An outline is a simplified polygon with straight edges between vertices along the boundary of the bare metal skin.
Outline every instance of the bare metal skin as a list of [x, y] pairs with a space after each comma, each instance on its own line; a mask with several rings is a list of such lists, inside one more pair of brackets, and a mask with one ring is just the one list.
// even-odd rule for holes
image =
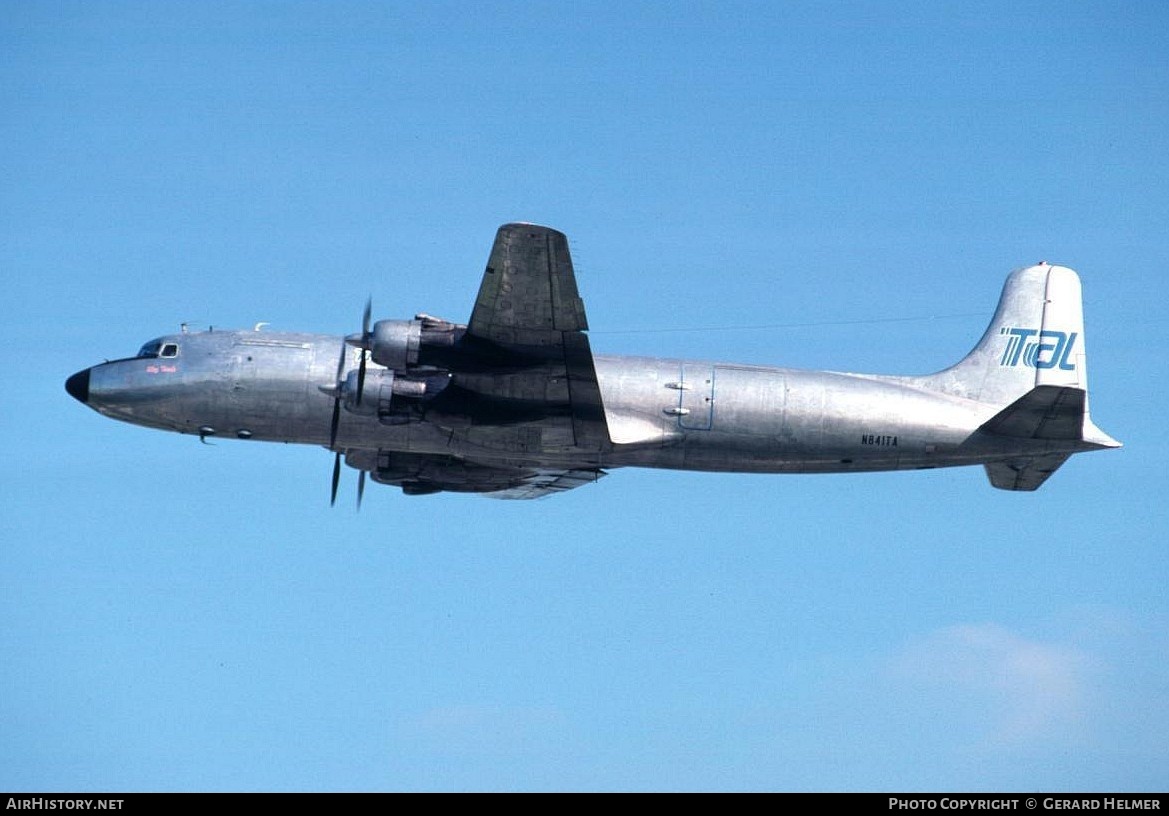
[[335, 451], [334, 499], [342, 460], [365, 475], [413, 494], [455, 490], [506, 498], [536, 498], [593, 481], [615, 467], [634, 466], [709, 471], [792, 473], [898, 470], [983, 464], [994, 487], [1033, 491], [1073, 453], [1120, 446], [1089, 418], [1080, 282], [1071, 269], [1043, 264], [1012, 272], [986, 334], [968, 357], [947, 370], [924, 377], [877, 376], [659, 358], [592, 356], [565, 235], [547, 227], [512, 223], [499, 229], [470, 320], [465, 326], [419, 314], [414, 320], [380, 321], [349, 337], [252, 331], [213, 331], [162, 336], [145, 345], [137, 357], [104, 363], [76, 373], [65, 383], [69, 394], [108, 417], [187, 434], [321, 445]]

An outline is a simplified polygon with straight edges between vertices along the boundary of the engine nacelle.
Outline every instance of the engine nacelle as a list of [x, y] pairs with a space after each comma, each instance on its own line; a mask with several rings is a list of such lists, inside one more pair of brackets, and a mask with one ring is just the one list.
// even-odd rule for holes
[[436, 371], [409, 373], [404, 374], [387, 369], [367, 369], [361, 401], [357, 401], [359, 370], [349, 371], [342, 387], [342, 404], [347, 411], [364, 416], [374, 416], [388, 424], [396, 424], [408, 415], [408, 404], [433, 398], [450, 383], [450, 375], [446, 372]]
[[417, 314], [414, 320], [384, 320], [376, 322], [367, 339], [359, 334], [350, 335], [346, 340], [348, 344], [369, 349], [372, 359], [378, 364], [400, 372], [404, 372], [419, 364], [421, 347], [451, 348], [465, 332], [466, 327], [424, 314]]
[[390, 369], [405, 370], [417, 363], [422, 334], [422, 322], [418, 320], [382, 320], [374, 324], [370, 346], [372, 359], [377, 363]]
[[421, 322], [421, 346], [445, 348], [453, 346], [462, 336], [466, 330], [465, 326], [448, 321], [423, 313], [416, 314], [414, 319]]
[[381, 416], [392, 412], [392, 402], [394, 391], [395, 371], [373, 369], [367, 370], [360, 402], [357, 399], [359, 371], [355, 370], [349, 372], [342, 388], [342, 402], [345, 409], [352, 413], [367, 416]]

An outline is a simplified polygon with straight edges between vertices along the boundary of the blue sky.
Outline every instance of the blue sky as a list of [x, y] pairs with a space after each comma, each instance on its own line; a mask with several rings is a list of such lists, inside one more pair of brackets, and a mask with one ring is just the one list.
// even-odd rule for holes
[[[0, 327], [8, 465], [0, 474], [0, 790], [1164, 790], [1169, 779], [1169, 579], [1164, 370], [1169, 174], [1169, 15], [1161, 3], [223, 3], [6, 3], [0, 9]], [[568, 233], [597, 352], [670, 355], [838, 370], [925, 374], [959, 359], [981, 334], [1008, 270], [1044, 259], [1077, 268], [1084, 282], [1094, 419], [1127, 447], [1074, 458], [1034, 495], [993, 491], [981, 469], [847, 476], [740, 476], [628, 470], [546, 502], [510, 503], [453, 495], [412, 498], [372, 485], [356, 515], [349, 471], [336, 509], [327, 507], [331, 456], [318, 448], [223, 442], [214, 446], [109, 421], [73, 402], [62, 389], [67, 375], [190, 323], [352, 333], [368, 294], [379, 317], [467, 316], [496, 226], [512, 219], [550, 224]]]

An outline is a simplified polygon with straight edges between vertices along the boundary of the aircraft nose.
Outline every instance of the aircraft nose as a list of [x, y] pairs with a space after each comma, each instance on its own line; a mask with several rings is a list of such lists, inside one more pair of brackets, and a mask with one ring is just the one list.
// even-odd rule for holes
[[66, 391], [73, 397], [84, 404], [88, 403], [89, 397], [90, 369], [85, 369], [74, 374], [67, 379], [65, 385]]

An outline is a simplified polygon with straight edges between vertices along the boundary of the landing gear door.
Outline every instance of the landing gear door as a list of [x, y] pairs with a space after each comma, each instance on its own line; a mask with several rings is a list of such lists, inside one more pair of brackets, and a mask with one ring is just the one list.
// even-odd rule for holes
[[682, 376], [681, 381], [679, 426], [689, 430], [709, 430], [711, 426], [713, 403], [714, 371], [710, 365], [685, 362], [682, 366]]

